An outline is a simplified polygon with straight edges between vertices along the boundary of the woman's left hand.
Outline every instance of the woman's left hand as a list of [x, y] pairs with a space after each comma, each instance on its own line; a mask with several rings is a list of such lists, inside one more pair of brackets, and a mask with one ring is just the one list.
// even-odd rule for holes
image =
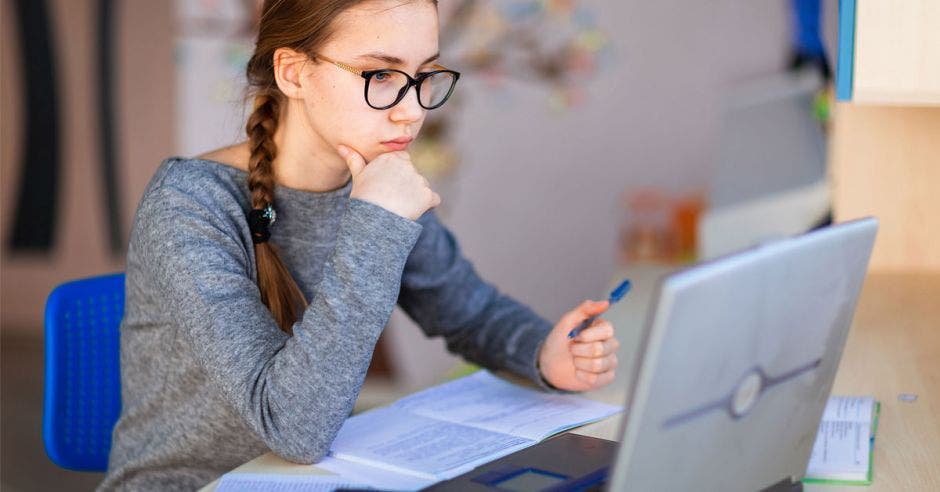
[[564, 314], [547, 337], [541, 348], [539, 355], [539, 365], [542, 376], [547, 382], [558, 389], [572, 391], [583, 391], [602, 387], [613, 381], [618, 362], [616, 354], [619, 344], [614, 335], [614, 330], [611, 322], [599, 318], [591, 325], [573, 339], [568, 339], [568, 333], [585, 319], [605, 312], [609, 306], [608, 301], [593, 301], [587, 300], [576, 308]]

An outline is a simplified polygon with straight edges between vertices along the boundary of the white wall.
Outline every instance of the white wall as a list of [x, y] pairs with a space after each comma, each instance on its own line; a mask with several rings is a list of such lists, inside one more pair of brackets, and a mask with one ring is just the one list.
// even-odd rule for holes
[[[777, 72], [785, 66], [790, 36], [789, 1], [720, 0], [700, 2], [678, 0], [640, 1], [595, 0], [587, 2], [598, 14], [599, 25], [610, 37], [613, 61], [592, 81], [586, 103], [562, 114], [547, 108], [544, 89], [535, 90], [516, 82], [494, 91], [472, 74], [460, 80], [461, 104], [455, 134], [462, 161], [455, 191], [444, 218], [483, 277], [553, 321], [587, 297], [602, 298], [616, 266], [616, 237], [623, 214], [621, 195], [625, 189], [650, 186], [678, 192], [705, 189], [717, 145], [719, 111], [728, 86], [745, 79]], [[417, 385], [429, 382], [454, 361], [443, 355], [440, 341], [424, 341], [418, 331], [404, 326], [397, 316], [390, 333], [394, 346], [406, 352], [405, 372]]]

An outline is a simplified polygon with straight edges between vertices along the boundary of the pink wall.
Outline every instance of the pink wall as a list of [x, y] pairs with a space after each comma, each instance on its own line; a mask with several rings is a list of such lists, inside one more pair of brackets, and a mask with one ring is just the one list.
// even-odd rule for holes
[[[123, 269], [124, 257], [112, 258], [108, 249], [102, 186], [100, 180], [97, 123], [96, 69], [94, 63], [96, 36], [95, 2], [91, 0], [49, 0], [48, 5], [59, 79], [62, 159], [59, 206], [59, 224], [54, 247], [48, 256], [16, 254], [10, 252], [7, 246], [19, 181], [23, 112], [20, 73], [20, 56], [15, 21], [10, 2], [2, 2], [2, 113], [2, 149], [0, 221], [2, 232], [0, 323], [4, 332], [37, 334], [41, 330], [44, 301], [50, 290], [64, 280]], [[118, 174], [122, 205], [123, 230], [126, 237], [138, 199], [152, 172], [173, 146], [172, 128], [174, 77], [173, 73], [172, 2], [136, 0], [115, 1], [117, 82]]]

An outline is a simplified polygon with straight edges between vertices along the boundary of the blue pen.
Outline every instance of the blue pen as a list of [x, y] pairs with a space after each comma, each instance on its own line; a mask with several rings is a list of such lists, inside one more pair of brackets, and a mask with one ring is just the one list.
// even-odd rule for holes
[[[625, 280], [611, 292], [608, 300], [610, 305], [612, 305], [624, 297], [631, 287], [631, 283], [629, 280]], [[593, 323], [597, 317], [597, 314], [586, 319], [580, 324], [569, 332], [568, 337], [569, 339], [573, 339], [582, 331]]]

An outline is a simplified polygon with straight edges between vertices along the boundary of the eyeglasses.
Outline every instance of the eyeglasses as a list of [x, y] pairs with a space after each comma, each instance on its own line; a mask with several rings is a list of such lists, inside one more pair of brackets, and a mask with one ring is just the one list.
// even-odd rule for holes
[[420, 106], [428, 110], [437, 108], [444, 104], [453, 92], [460, 73], [435, 64], [433, 71], [420, 73], [415, 79], [405, 72], [394, 69], [386, 69], [363, 71], [341, 62], [334, 61], [322, 55], [315, 56], [366, 79], [364, 93], [367, 104], [374, 109], [381, 110], [389, 109], [399, 103], [405, 96], [410, 88], [414, 86], [416, 90]]

